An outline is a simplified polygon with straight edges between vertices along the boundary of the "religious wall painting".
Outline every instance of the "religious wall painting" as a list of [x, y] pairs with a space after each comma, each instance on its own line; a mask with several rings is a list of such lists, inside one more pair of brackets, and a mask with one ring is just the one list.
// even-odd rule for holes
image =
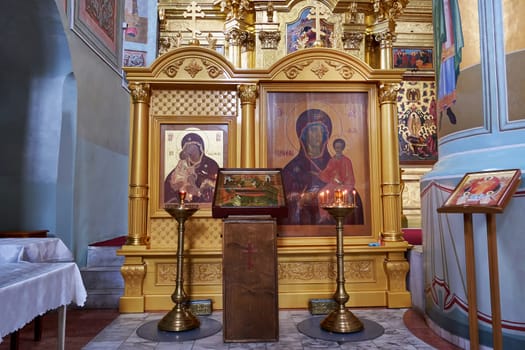
[[220, 168], [230, 165], [229, 161], [231, 152], [231, 137], [234, 137], [233, 124], [233, 118], [214, 118], [213, 123], [207, 118], [177, 118], [178, 122], [174, 122], [173, 118], [155, 117], [154, 128], [156, 134], [153, 142], [157, 145], [153, 160], [159, 166], [155, 168], [154, 176], [156, 180], [152, 190], [152, 200], [155, 204], [153, 210], [153, 215], [161, 215], [165, 205], [179, 202], [179, 192], [186, 192], [185, 202], [198, 204], [201, 209], [196, 216], [211, 216], [211, 206], [213, 199], [217, 175]]
[[399, 47], [393, 47], [393, 54], [394, 68], [402, 68], [414, 70], [433, 70], [433, 52], [432, 48], [421, 48]]
[[75, 0], [72, 7], [71, 24], [72, 31], [78, 35], [86, 44], [91, 49], [107, 64], [120, 75], [122, 36], [121, 32], [122, 14], [121, 3], [117, 0]]
[[126, 24], [126, 28], [124, 30], [124, 41], [146, 44], [148, 40], [148, 0], [125, 0], [124, 13], [124, 20]]
[[123, 59], [123, 66], [126, 67], [145, 67], [146, 65], [146, 58], [147, 52], [143, 51], [135, 50], [124, 50]]
[[405, 81], [401, 82], [397, 97], [398, 103], [398, 129], [399, 151], [399, 159], [401, 164], [433, 164], [438, 160], [437, 135], [436, 106], [435, 85], [433, 81], [418, 80], [416, 81]]
[[355, 202], [357, 208], [345, 219], [345, 235], [368, 235], [371, 227], [370, 208], [370, 174], [368, 125], [369, 107], [369, 93], [364, 92], [271, 92], [265, 94], [268, 132], [267, 145], [267, 163], [269, 167], [282, 168], [282, 173], [285, 192], [287, 197], [288, 213], [287, 217], [278, 219], [280, 236], [328, 236], [334, 234], [335, 221], [322, 207], [334, 200], [336, 189], [345, 194], [345, 202]]
[[[315, 17], [320, 15], [315, 11], [321, 11], [318, 5], [317, 9], [313, 7], [307, 7], [300, 13], [299, 18], [295, 21], [286, 25], [286, 37], [287, 53], [291, 53], [306, 48], [313, 47], [317, 39], [318, 32], [320, 33], [322, 45], [324, 47], [332, 47], [331, 40], [331, 36], [334, 30], [334, 25], [323, 18], [323, 13], [321, 12], [320, 17], [317, 21]], [[316, 28], [316, 22], [319, 24], [320, 28]]]

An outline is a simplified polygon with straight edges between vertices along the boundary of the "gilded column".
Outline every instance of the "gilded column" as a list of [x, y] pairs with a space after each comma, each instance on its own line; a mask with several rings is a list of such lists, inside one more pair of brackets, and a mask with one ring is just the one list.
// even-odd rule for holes
[[256, 101], [258, 94], [258, 90], [256, 85], [243, 84], [245, 85], [239, 85], [238, 91], [241, 101], [241, 143], [242, 147], [241, 152], [241, 167], [248, 168], [255, 167], [255, 111]]
[[409, 307], [411, 303], [410, 293], [406, 289], [406, 276], [409, 270], [409, 264], [405, 256], [408, 244], [404, 239], [401, 232], [402, 201], [401, 194], [401, 178], [399, 168], [399, 153], [397, 139], [397, 106], [396, 101], [399, 85], [395, 83], [383, 83], [380, 87], [379, 95], [381, 118], [381, 152], [383, 156], [382, 160], [381, 195], [384, 222], [383, 226], [382, 239], [386, 247], [393, 249], [388, 252], [385, 262], [385, 270], [388, 277], [387, 306], [392, 308], [397, 307]]
[[128, 213], [128, 227], [129, 231], [126, 243], [126, 245], [142, 245], [146, 244], [147, 230], [148, 185], [148, 138], [149, 128], [148, 111], [150, 95], [150, 88], [149, 84], [137, 83], [130, 83], [129, 87], [133, 104], [131, 141], [129, 190]]
[[394, 83], [385, 83], [380, 86], [379, 100], [380, 98], [381, 124], [381, 149], [383, 157], [382, 162], [382, 180], [381, 178], [382, 191], [381, 191], [384, 222], [382, 236], [384, 242], [393, 242], [404, 241], [401, 232], [401, 188], [399, 166], [399, 154], [397, 138], [397, 105], [396, 100], [399, 85]]
[[243, 31], [236, 29], [232, 29], [226, 33], [225, 38], [227, 40], [229, 49], [228, 53], [229, 57], [228, 56], [229, 60], [233, 63], [236, 68], [240, 68], [242, 63], [241, 58], [241, 45], [243, 38]]
[[393, 69], [393, 43], [397, 37], [392, 31], [386, 30], [375, 35], [376, 40], [380, 42], [380, 69]]

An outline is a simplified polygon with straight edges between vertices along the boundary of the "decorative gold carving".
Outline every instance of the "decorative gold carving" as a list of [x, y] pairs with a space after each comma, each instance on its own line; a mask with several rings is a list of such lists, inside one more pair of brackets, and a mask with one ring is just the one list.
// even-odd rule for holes
[[220, 0], [221, 11], [226, 13], [226, 20], [232, 20], [241, 21], [250, 14], [253, 9], [249, 0]]
[[267, 32], [269, 31], [261, 31], [259, 34], [259, 39], [261, 42], [261, 48], [264, 49], [277, 49], [279, 43], [281, 38], [280, 33], [279, 31]]
[[139, 265], [123, 265], [121, 268], [121, 273], [125, 282], [124, 296], [142, 296], [142, 285], [146, 272], [146, 266], [143, 264]]
[[402, 13], [407, 4], [408, 4], [409, 0], [374, 0], [373, 5], [374, 12], [376, 15], [376, 20], [379, 22], [385, 20], [392, 20], [399, 17]]
[[202, 70], [203, 70], [203, 67], [200, 65], [194, 60], [193, 60], [184, 68], [187, 73], [193, 78]]
[[240, 99], [241, 99], [241, 103], [250, 103], [255, 104], [258, 93], [257, 85], [251, 84], [243, 84], [238, 86], [238, 90]]
[[328, 280], [332, 281], [335, 277], [335, 262], [303, 262], [280, 262], [278, 265], [278, 279], [281, 280], [309, 281], [314, 280]]
[[390, 31], [386, 30], [375, 34], [375, 40], [381, 43], [381, 48], [384, 47], [388, 47], [392, 45], [392, 43], [396, 41], [396, 34]]
[[150, 85], [146, 83], [146, 84], [142, 83], [132, 82], [129, 84], [129, 88], [133, 103], [147, 103], [149, 102], [150, 94]]
[[225, 35], [225, 38], [227, 42], [228, 42], [230, 46], [241, 46], [243, 41], [246, 38], [243, 34], [244, 32], [236, 28], [229, 30]]
[[204, 59], [203, 58], [202, 63], [206, 69], [210, 78], [214, 79], [220, 76], [223, 72], [219, 67], [215, 65], [210, 61]]
[[267, 5], [267, 22], [271, 23], [273, 22], [274, 10], [274, 6], [272, 2], [270, 1]]
[[316, 62], [316, 63], [311, 69], [312, 72], [320, 79], [322, 79], [325, 74], [329, 71], [327, 67], [320, 62]]
[[285, 76], [289, 79], [294, 79], [309, 65], [314, 61], [312, 60], [306, 60], [296, 64], [294, 64], [284, 69]]
[[395, 103], [397, 100], [397, 94], [400, 86], [396, 83], [383, 83], [385, 84], [381, 84], [380, 88], [379, 95], [380, 104], [387, 103]]
[[[202, 218], [196, 217], [186, 223], [186, 232], [188, 233], [185, 240], [185, 246], [197, 249], [216, 249], [220, 253], [222, 228], [222, 221], [210, 218]], [[151, 248], [166, 248], [174, 249], [177, 245], [176, 238], [174, 232], [177, 232], [177, 225], [176, 221], [170, 218], [158, 218], [151, 221]]]
[[167, 66], [164, 70], [165, 74], [172, 78], [176, 76], [180, 67], [181, 67], [184, 61], [184, 60], [180, 59], [182, 60], [177, 60], [175, 61], [171, 64]]
[[345, 32], [344, 31], [342, 41], [343, 39], [343, 48], [347, 50], [359, 50], [364, 37], [364, 34], [357, 32]]
[[[280, 262], [278, 265], [278, 275], [280, 281], [333, 281], [336, 277], [336, 263], [324, 261], [322, 262], [316, 262], [302, 261], [300, 262]], [[344, 261], [345, 271], [345, 277], [352, 281], [369, 282], [375, 280], [374, 269], [374, 260], [358, 260], [356, 261]]]
[[340, 63], [336, 61], [332, 61], [326, 60], [328, 61], [325, 61], [328, 65], [334, 68], [343, 78], [347, 80], [352, 78], [354, 72], [353, 68], [348, 65], [349, 64]]
[[237, 91], [233, 90], [153, 90], [151, 99], [152, 101], [150, 109], [151, 115], [164, 116], [208, 116], [212, 117], [223, 116], [237, 116]]
[[409, 268], [409, 264], [406, 260], [404, 261], [393, 261], [387, 260], [385, 263], [388, 277], [389, 285], [389, 291], [391, 292], [406, 291], [406, 276], [408, 272]]
[[[214, 263], [204, 263], [192, 262], [192, 264], [185, 264], [183, 274], [183, 280], [193, 284], [198, 283], [218, 284], [222, 283], [222, 266], [220, 262]], [[157, 263], [157, 285], [171, 285], [175, 284], [176, 272], [177, 267], [175, 263]]]

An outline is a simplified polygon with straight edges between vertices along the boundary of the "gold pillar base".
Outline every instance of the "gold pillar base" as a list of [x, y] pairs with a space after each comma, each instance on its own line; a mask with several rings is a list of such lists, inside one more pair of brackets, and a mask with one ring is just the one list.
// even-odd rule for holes
[[327, 331], [338, 333], [351, 333], [358, 332], [363, 330], [363, 324], [352, 312], [345, 308], [339, 309], [332, 311], [321, 323], [321, 328]]
[[178, 332], [183, 331], [194, 329], [200, 327], [200, 322], [197, 317], [193, 315], [191, 311], [185, 308], [174, 308], [159, 321], [158, 325], [158, 329], [164, 331]]

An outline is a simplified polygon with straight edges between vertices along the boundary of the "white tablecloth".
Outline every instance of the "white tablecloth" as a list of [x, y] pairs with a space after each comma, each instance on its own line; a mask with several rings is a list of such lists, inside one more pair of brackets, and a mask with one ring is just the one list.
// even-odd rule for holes
[[64, 243], [58, 238], [53, 238], [4, 238], [0, 239], [0, 263], [10, 263], [23, 261], [40, 263], [41, 262], [62, 262], [67, 261], [69, 262], [74, 260], [72, 253]]
[[0, 264], [0, 342], [3, 337], [21, 328], [26, 324], [30, 322], [37, 316], [71, 303], [81, 306], [85, 303], [87, 295], [78, 266], [74, 263], [33, 263], [22, 262], [18, 263], [6, 263]]

